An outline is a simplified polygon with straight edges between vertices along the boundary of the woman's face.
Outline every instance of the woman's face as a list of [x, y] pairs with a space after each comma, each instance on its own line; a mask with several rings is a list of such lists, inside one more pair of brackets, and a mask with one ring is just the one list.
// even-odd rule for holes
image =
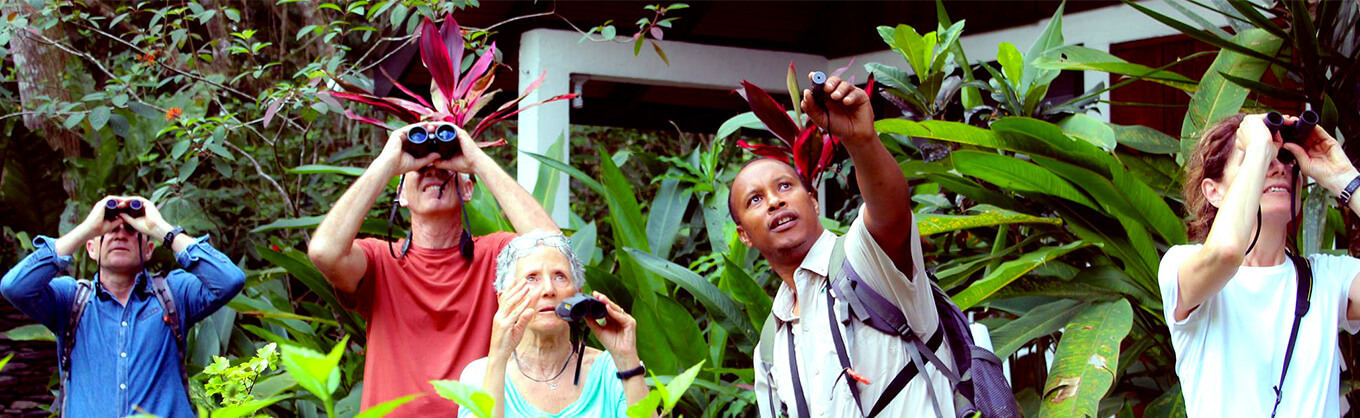
[[568, 331], [568, 323], [555, 316], [555, 309], [561, 301], [578, 293], [572, 274], [570, 263], [566, 256], [556, 249], [550, 247], [540, 246], [515, 262], [514, 280], [526, 281], [533, 291], [542, 294], [538, 306], [534, 307], [538, 311], [529, 325], [529, 329], [539, 332]]
[[[1290, 213], [1290, 194], [1292, 185], [1290, 177], [1293, 172], [1293, 164], [1284, 164], [1272, 158], [1267, 169], [1265, 179], [1262, 185], [1260, 207], [1263, 223], [1269, 224], [1278, 223], [1287, 223], [1292, 217]], [[1245, 153], [1241, 138], [1237, 138], [1238, 143], [1230, 149], [1230, 155], [1221, 180], [1206, 179], [1206, 184], [1204, 188], [1205, 195], [1216, 208], [1221, 207], [1227, 195], [1228, 188], [1234, 181], [1242, 170], [1240, 163]], [[1296, 203], [1295, 208], [1301, 210], [1301, 204]], [[1299, 181], [1298, 187], [1303, 187], [1303, 181]]]

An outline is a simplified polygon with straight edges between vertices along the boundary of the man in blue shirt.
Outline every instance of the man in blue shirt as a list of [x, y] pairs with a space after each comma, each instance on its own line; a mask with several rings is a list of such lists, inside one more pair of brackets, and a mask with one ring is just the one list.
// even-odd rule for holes
[[[172, 250], [178, 263], [189, 271], [177, 269], [168, 273], [165, 280], [183, 331], [226, 304], [244, 286], [244, 274], [230, 259], [210, 246], [207, 237], [193, 238], [166, 222], [154, 205], [142, 197], [108, 196], [98, 202], [83, 222], [58, 239], [41, 236], [34, 240], [35, 250], [0, 279], [0, 293], [20, 310], [44, 325], [58, 336], [58, 347], [63, 347], [78, 286], [75, 278], [63, 275], [72, 255], [83, 245], [90, 256], [99, 266], [91, 295], [76, 328], [64, 403], [58, 406], [66, 416], [91, 417], [102, 416], [119, 417], [140, 412], [134, 408], [165, 417], [191, 417], [194, 413], [182, 380], [180, 347], [143, 268], [155, 246], [153, 239], [164, 237], [165, 245]], [[125, 211], [106, 221], [105, 206], [112, 199], [121, 210], [140, 202], [144, 213], [135, 217]]]

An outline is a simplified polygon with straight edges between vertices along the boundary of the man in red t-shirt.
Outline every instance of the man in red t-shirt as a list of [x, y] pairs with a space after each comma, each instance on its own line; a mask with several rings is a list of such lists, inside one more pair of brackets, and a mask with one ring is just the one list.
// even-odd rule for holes
[[[560, 234], [560, 230], [539, 203], [474, 143], [462, 129], [458, 130], [462, 153], [446, 159], [436, 154], [417, 159], [401, 150], [409, 125], [391, 133], [383, 150], [351, 187], [339, 199], [317, 229], [308, 248], [311, 260], [344, 299], [368, 321], [363, 409], [410, 394], [426, 394], [395, 410], [393, 416], [454, 416], [457, 405], [436, 395], [430, 380], [457, 379], [466, 364], [487, 355], [492, 319], [498, 307], [494, 285], [494, 258], [515, 234], [500, 232], [464, 240], [463, 204], [472, 198], [473, 184], [469, 175], [475, 175], [493, 195], [517, 231], [524, 232], [539, 229]], [[392, 177], [405, 174], [399, 202], [410, 210], [412, 227], [407, 239], [392, 243], [376, 238], [355, 239], [363, 219]], [[470, 259], [461, 250], [468, 241], [473, 249]], [[435, 124], [425, 122], [424, 127], [433, 133]]]

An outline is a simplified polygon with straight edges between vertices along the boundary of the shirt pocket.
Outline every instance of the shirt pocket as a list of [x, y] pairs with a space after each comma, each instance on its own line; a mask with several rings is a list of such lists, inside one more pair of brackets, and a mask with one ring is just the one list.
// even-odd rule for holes
[[150, 324], [158, 322], [164, 322], [163, 319], [162, 309], [159, 303], [155, 303], [153, 302], [139, 313], [137, 317], [137, 322], [140, 324]]

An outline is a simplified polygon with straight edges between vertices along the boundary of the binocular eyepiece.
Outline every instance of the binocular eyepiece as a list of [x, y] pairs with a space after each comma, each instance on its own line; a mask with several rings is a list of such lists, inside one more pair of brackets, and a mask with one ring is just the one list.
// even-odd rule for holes
[[121, 202], [115, 199], [111, 199], [106, 201], [104, 213], [104, 217], [106, 221], [112, 221], [119, 218], [119, 214], [125, 213], [134, 218], [139, 218], [145, 215], [145, 209], [141, 200], [129, 200], [126, 207], [120, 207]]
[[583, 294], [577, 294], [562, 301], [555, 309], [557, 316], [563, 320], [568, 322], [580, 320], [584, 318], [595, 319], [603, 318], [606, 314], [606, 308], [604, 303], [593, 297]]
[[[1312, 133], [1319, 120], [1318, 114], [1311, 110], [1305, 110], [1298, 117], [1294, 124], [1290, 125], [1285, 124], [1284, 116], [1278, 112], [1270, 112], [1265, 117], [1265, 123], [1272, 135], [1279, 134], [1284, 142], [1297, 144], [1302, 146], [1307, 139]], [[1293, 163], [1295, 159], [1293, 154], [1283, 149], [1278, 154], [1277, 159], [1286, 164]]]
[[407, 131], [406, 140], [403, 144], [403, 151], [415, 158], [423, 158], [432, 153], [438, 153], [442, 159], [450, 158], [462, 152], [455, 126], [449, 123], [440, 123], [435, 126], [433, 133], [422, 126], [413, 126]]

